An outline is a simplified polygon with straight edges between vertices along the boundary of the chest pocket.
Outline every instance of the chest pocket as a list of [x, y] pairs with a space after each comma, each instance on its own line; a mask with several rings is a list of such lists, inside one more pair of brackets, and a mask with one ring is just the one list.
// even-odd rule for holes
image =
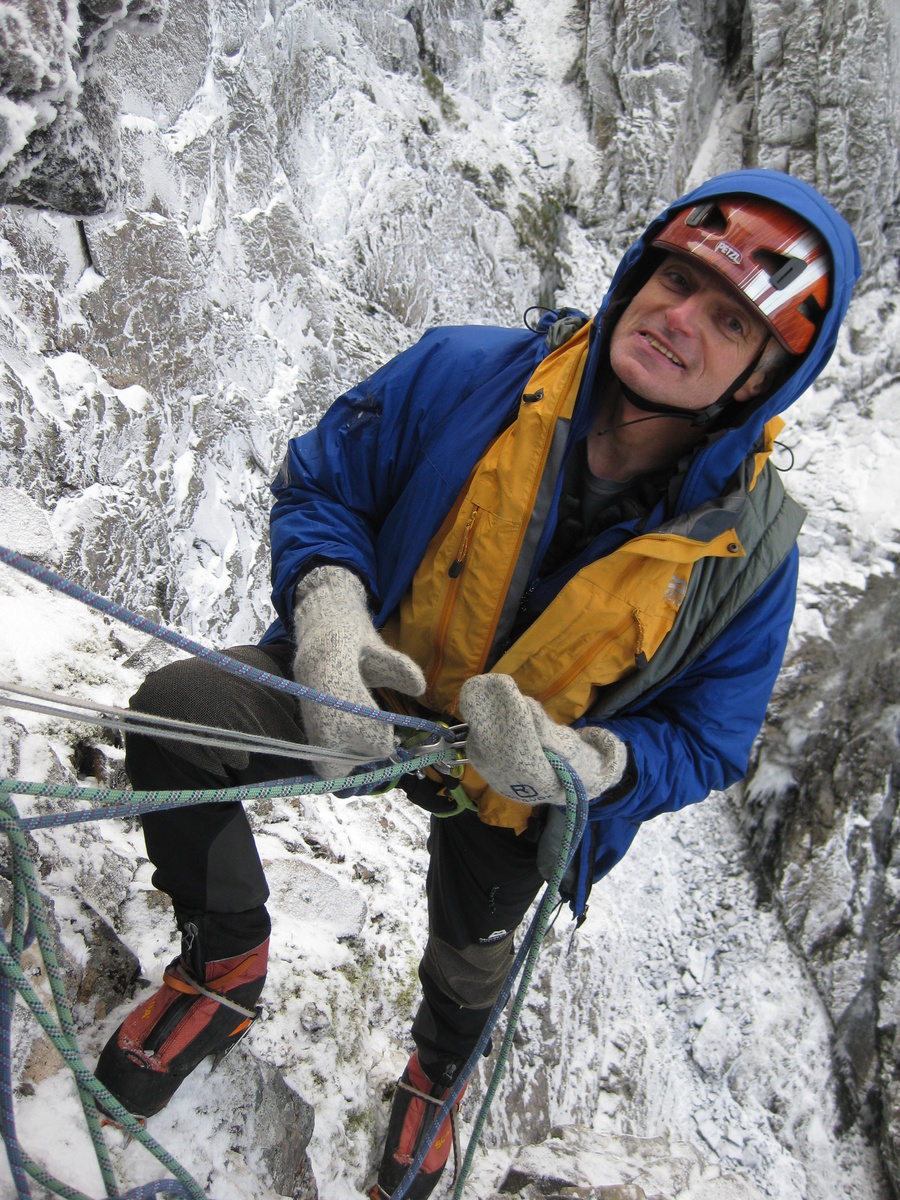
[[636, 539], [605, 558], [587, 566], [566, 584], [551, 604], [495, 665], [494, 671], [513, 675], [522, 691], [538, 699], [554, 719], [567, 724], [585, 715], [596, 698], [596, 690], [646, 666], [673, 626], [685, 597], [694, 563], [704, 557], [739, 557], [744, 554], [732, 529], [709, 543], [671, 535], [647, 535]]

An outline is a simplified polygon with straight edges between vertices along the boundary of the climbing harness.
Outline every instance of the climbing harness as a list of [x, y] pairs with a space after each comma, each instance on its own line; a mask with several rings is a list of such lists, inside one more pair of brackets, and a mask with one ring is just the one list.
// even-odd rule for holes
[[[464, 765], [466, 728], [394, 713], [336, 698], [244, 664], [139, 616], [0, 545], [1, 562], [112, 617], [235, 674], [306, 699], [414, 731], [385, 765], [370, 764], [353, 775], [326, 780], [304, 777], [225, 789], [140, 791], [43, 784], [0, 778], [0, 832], [9, 838], [12, 862], [13, 910], [9, 944], [0, 937], [0, 1125], [18, 1200], [30, 1200], [29, 1177], [51, 1192], [71, 1200], [91, 1199], [55, 1178], [27, 1154], [16, 1137], [11, 1070], [11, 1027], [16, 991], [72, 1071], [108, 1199], [147, 1200], [160, 1195], [206, 1200], [202, 1187], [95, 1078], [80, 1057], [73, 1022], [25, 835], [31, 831], [193, 805], [338, 792], [342, 795], [369, 794], [393, 783], [405, 774], [433, 769], [457, 779]], [[587, 823], [587, 801], [582, 783], [564, 760], [548, 751], [546, 756], [559, 775], [567, 796], [567, 823], [556, 868], [511, 967], [477, 1046], [444, 1101], [433, 1126], [435, 1136], [484, 1052], [520, 971], [522, 976], [507, 1025], [502, 1047], [461, 1168], [458, 1161], [453, 1200], [461, 1197], [473, 1156], [512, 1046], [514, 1032], [548, 924], [559, 901], [559, 886]], [[300, 758], [328, 758], [348, 764], [346, 753], [165, 719], [4, 682], [0, 686], [0, 706], [21, 708], [128, 731]], [[102, 1129], [101, 1113], [139, 1142], [174, 1176], [119, 1193]], [[24, 950], [36, 939], [56, 1012], [55, 1018], [45, 1007], [20, 965]], [[36, 796], [90, 806], [20, 817], [12, 796]], [[427, 1138], [390, 1200], [403, 1200], [431, 1146]], [[462, 808], [461, 804], [458, 786], [448, 790]]]

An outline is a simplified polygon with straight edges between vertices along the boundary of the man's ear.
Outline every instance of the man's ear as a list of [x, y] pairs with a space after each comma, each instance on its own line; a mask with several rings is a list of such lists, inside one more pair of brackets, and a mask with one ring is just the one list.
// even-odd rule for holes
[[745, 382], [734, 394], [734, 399], [739, 402], [755, 398], [778, 386], [786, 375], [788, 367], [792, 369], [796, 361], [773, 337], [769, 337], [755, 369]]
[[738, 402], [749, 400], [759, 395], [766, 390], [770, 372], [767, 368], [760, 366], [734, 394], [734, 400]]

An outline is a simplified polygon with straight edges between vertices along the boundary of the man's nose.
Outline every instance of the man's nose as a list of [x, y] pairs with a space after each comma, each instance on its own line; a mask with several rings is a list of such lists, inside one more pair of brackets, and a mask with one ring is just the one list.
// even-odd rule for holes
[[667, 325], [671, 330], [686, 333], [695, 333], [702, 313], [702, 305], [699, 296], [696, 293], [682, 297], [666, 309], [666, 319]]

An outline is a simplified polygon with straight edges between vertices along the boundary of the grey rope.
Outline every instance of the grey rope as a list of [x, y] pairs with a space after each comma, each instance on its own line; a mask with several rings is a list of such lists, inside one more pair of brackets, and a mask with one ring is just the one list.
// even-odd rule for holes
[[98, 703], [80, 698], [72, 698], [0, 680], [0, 706], [25, 710], [58, 717], [70, 722], [87, 723], [126, 732], [165, 737], [170, 740], [205, 744], [221, 748], [276, 755], [308, 761], [312, 758], [327, 760], [348, 766], [354, 765], [358, 760], [345, 750], [306, 744], [193, 723]]

